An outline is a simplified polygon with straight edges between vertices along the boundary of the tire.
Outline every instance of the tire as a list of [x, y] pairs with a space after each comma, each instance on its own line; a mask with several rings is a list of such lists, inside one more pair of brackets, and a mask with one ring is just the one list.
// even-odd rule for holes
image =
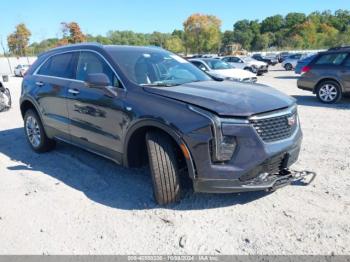
[[340, 85], [335, 81], [329, 80], [321, 82], [317, 87], [316, 92], [317, 97], [322, 103], [331, 104], [338, 102], [342, 97], [342, 91]]
[[293, 68], [292, 64], [288, 63], [286, 65], [285, 63], [285, 67], [284, 65], [286, 71], [290, 71], [294, 69]]
[[41, 121], [39, 116], [38, 115], [34, 110], [30, 109], [26, 111], [24, 119], [24, 127], [27, 140], [32, 149], [36, 152], [41, 153], [46, 152], [52, 150], [55, 146], [55, 141], [47, 137]]
[[12, 104], [12, 101], [10, 92], [8, 88], [5, 88], [5, 92], [4, 93], [8, 98], [8, 108], [11, 108]]
[[151, 173], [153, 184], [154, 195], [157, 203], [161, 205], [164, 205], [176, 202], [180, 200], [181, 193], [181, 189], [179, 175], [179, 171], [175, 152], [173, 142], [170, 137], [160, 132], [150, 132], [146, 134], [146, 141], [149, 159]]
[[253, 69], [251, 67], [248, 67], [244, 68], [244, 70], [254, 73]]

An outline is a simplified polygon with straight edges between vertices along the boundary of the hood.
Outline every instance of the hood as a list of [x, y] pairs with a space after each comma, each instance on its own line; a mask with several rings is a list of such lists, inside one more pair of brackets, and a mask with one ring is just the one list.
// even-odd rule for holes
[[256, 75], [246, 70], [236, 68], [232, 68], [232, 69], [212, 70], [214, 71], [209, 72], [215, 74], [215, 76], [222, 77], [227, 77], [240, 78], [238, 79], [245, 78], [249, 78], [256, 77]]
[[253, 61], [248, 61], [247, 63], [250, 65], [255, 65], [260, 67], [261, 66], [267, 66], [267, 63], [260, 61], [257, 60]]
[[288, 96], [270, 87], [264, 85], [236, 82], [224, 81], [220, 82], [214, 81], [204, 81], [185, 84], [179, 86], [167, 87], [144, 87], [144, 90], [151, 93], [178, 100], [197, 106], [201, 107], [214, 112], [222, 116], [230, 116], [247, 117], [256, 114], [275, 110], [288, 107], [295, 103], [295, 99]]

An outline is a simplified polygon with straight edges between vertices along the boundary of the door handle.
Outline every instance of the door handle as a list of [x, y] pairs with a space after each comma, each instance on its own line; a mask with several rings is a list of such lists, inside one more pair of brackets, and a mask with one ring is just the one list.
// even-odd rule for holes
[[77, 89], [68, 89], [68, 92], [71, 94], [76, 95], [80, 93], [81, 92]]
[[43, 82], [39, 81], [35, 82], [35, 84], [39, 87], [41, 87], [45, 84]]

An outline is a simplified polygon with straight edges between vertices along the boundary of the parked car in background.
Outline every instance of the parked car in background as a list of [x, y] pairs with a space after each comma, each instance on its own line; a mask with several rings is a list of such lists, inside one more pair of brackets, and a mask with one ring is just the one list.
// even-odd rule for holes
[[207, 58], [202, 58], [200, 59], [190, 59], [189, 61], [197, 67], [211, 76], [231, 81], [253, 82], [253, 83], [257, 82], [257, 78], [255, 74], [249, 71], [237, 68], [219, 59]]
[[238, 68], [250, 71], [258, 75], [262, 75], [264, 73], [268, 72], [268, 64], [264, 62], [259, 61], [249, 57], [229, 56], [227, 56], [220, 59], [230, 64], [236, 68]]
[[29, 69], [30, 66], [28, 65], [20, 64], [16, 66], [14, 70], [14, 75], [18, 77], [23, 77], [28, 69]]
[[282, 63], [287, 57], [291, 55], [289, 52], [281, 52], [278, 57], [279, 63]]
[[319, 100], [324, 103], [336, 103], [342, 98], [343, 94], [350, 94], [350, 47], [346, 48], [334, 48], [329, 51], [319, 53], [315, 57], [309, 64], [303, 67], [302, 71], [303, 73], [297, 82], [298, 88], [311, 91], [316, 94]]
[[11, 99], [11, 95], [9, 89], [5, 87], [1, 81], [0, 82], [0, 112], [6, 111], [10, 109], [11, 107], [12, 102]]
[[303, 58], [298, 61], [296, 66], [295, 67], [295, 73], [298, 74], [302, 74], [302, 69], [306, 66], [315, 58], [317, 54], [312, 54], [310, 55], [309, 55]]
[[[191, 181], [196, 192], [226, 193], [246, 191], [272, 191], [299, 179], [287, 169], [298, 160], [302, 138], [295, 99], [267, 86], [240, 82], [216, 81], [181, 57], [160, 48], [133, 46], [106, 46], [85, 43], [56, 48], [40, 55], [24, 77], [20, 101], [20, 109], [24, 122], [24, 133], [31, 148], [36, 152], [45, 152], [53, 149], [57, 140], [70, 143], [107, 158], [127, 167], [140, 167], [149, 165], [155, 199], [160, 204], [168, 204], [180, 200], [184, 181]], [[98, 109], [101, 113], [95, 114]]]
[[289, 56], [283, 61], [281, 65], [285, 70], [289, 71], [293, 70], [296, 66], [299, 60], [306, 56], [300, 53], [296, 53], [298, 54], [293, 54]]
[[267, 63], [269, 65], [273, 65], [273, 66], [277, 64], [278, 64], [278, 60], [275, 58], [269, 58], [265, 57], [260, 54], [254, 54], [252, 57], [253, 59]]

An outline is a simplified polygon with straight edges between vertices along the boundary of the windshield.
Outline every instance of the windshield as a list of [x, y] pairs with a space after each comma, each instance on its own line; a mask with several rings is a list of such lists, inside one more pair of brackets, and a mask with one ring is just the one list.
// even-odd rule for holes
[[251, 57], [242, 57], [241, 59], [246, 62], [247, 62], [254, 61], [252, 62], [256, 61], [258, 60], [256, 60]]
[[211, 69], [215, 70], [230, 69], [234, 68], [234, 67], [227, 63], [221, 60], [215, 59], [211, 59], [213, 60], [205, 60], [205, 61]]
[[112, 57], [129, 80], [139, 85], [160, 86], [174, 86], [192, 82], [207, 81], [212, 79], [189, 62], [181, 57], [161, 49], [158, 50], [154, 49], [137, 48], [131, 49], [115, 49], [111, 48], [109, 52]]

